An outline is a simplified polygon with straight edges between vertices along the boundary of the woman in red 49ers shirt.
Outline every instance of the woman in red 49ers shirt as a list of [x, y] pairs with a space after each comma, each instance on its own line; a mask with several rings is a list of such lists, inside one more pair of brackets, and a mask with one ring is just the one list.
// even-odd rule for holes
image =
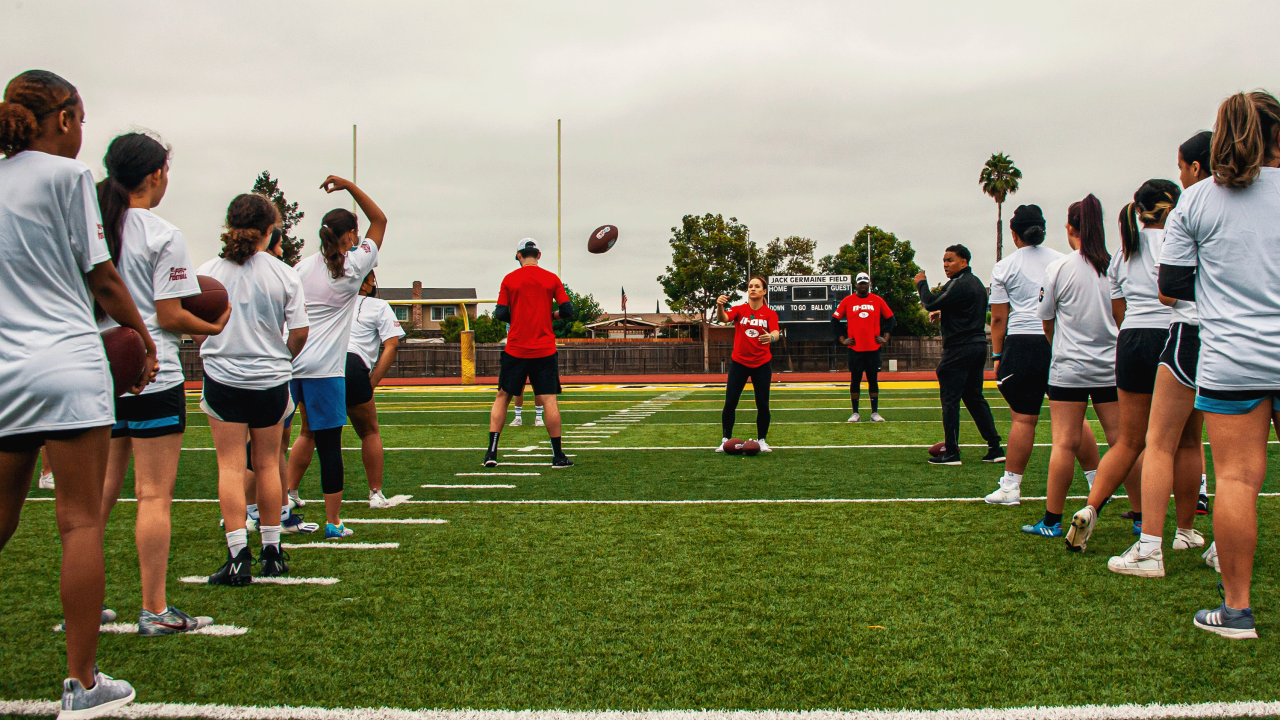
[[770, 422], [769, 393], [771, 378], [771, 344], [779, 338], [779, 323], [777, 314], [764, 304], [766, 285], [764, 277], [754, 276], [748, 282], [747, 290], [748, 302], [725, 310], [728, 298], [722, 295], [717, 300], [716, 310], [718, 322], [732, 322], [735, 327], [735, 339], [728, 376], [725, 405], [722, 411], [723, 438], [716, 452], [723, 452], [723, 446], [732, 435], [738, 402], [748, 380], [752, 382], [757, 410], [757, 434], [761, 452], [772, 452], [766, 440]]

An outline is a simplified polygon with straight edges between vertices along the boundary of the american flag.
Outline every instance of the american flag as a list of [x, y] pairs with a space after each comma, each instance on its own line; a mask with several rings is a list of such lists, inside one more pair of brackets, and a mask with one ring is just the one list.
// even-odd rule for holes
[[626, 312], [627, 299], [627, 295], [624, 288], [622, 288], [621, 297], [621, 306], [624, 313]]

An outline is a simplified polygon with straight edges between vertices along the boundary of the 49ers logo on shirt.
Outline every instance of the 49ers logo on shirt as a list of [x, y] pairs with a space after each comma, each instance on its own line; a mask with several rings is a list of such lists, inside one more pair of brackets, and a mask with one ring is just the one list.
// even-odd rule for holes
[[181, 268], [177, 268], [171, 267], [169, 273], [169, 281], [187, 280], [187, 270], [185, 267]]

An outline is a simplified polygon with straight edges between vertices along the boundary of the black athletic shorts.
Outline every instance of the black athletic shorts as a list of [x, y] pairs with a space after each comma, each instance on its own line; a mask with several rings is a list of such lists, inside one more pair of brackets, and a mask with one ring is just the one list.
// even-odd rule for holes
[[1094, 405], [1117, 402], [1118, 398], [1117, 388], [1113, 386], [1083, 388], [1054, 386], [1050, 384], [1047, 391], [1048, 397], [1052, 401], [1077, 402], [1087, 403], [1091, 397]]
[[112, 429], [111, 437], [154, 438], [174, 434], [183, 434], [186, 426], [186, 403], [183, 385], [181, 383], [160, 392], [138, 395], [126, 394], [115, 398], [116, 423]]
[[1116, 363], [1116, 372], [1117, 388], [1126, 392], [1138, 394], [1153, 394], [1157, 369], [1160, 363], [1161, 354], [1167, 342], [1169, 333], [1168, 329], [1142, 328], [1132, 328], [1120, 331], [1117, 342]]
[[294, 407], [289, 391], [289, 382], [268, 389], [246, 389], [233, 387], [219, 383], [206, 375], [203, 384], [201, 407], [208, 415], [224, 422], [245, 424], [254, 429], [266, 428], [281, 423], [287, 415], [292, 415]]
[[513, 396], [523, 395], [526, 378], [532, 386], [534, 395], [557, 395], [561, 393], [561, 387], [558, 368], [558, 352], [541, 358], [518, 358], [503, 351], [500, 358], [499, 388]]
[[19, 453], [25, 453], [37, 450], [45, 444], [47, 440], [63, 441], [75, 439], [92, 428], [80, 428], [69, 430], [54, 430], [20, 434], [0, 437], [0, 452]]
[[850, 349], [847, 352], [847, 361], [850, 372], [855, 380], [859, 379], [864, 372], [879, 372], [882, 366], [881, 349], [870, 351], [857, 351]]
[[1166, 343], [1159, 359], [1159, 364], [1167, 367], [1177, 380], [1186, 387], [1195, 389], [1200, 345], [1199, 326], [1181, 322], [1175, 322], [1170, 326]]
[[1008, 403], [1014, 413], [1039, 416], [1047, 392], [1052, 353], [1050, 344], [1044, 334], [1006, 335], [996, 375], [997, 388]]
[[373, 388], [371, 384], [370, 375], [371, 370], [366, 366], [363, 359], [355, 353], [348, 353], [346, 359], [345, 379], [346, 389], [346, 404], [348, 408], [366, 403], [373, 399]]

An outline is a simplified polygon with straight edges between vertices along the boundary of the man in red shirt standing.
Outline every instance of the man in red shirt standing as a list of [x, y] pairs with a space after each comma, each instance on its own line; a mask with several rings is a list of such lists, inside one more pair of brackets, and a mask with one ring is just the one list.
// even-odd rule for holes
[[541, 255], [537, 242], [529, 237], [518, 242], [516, 259], [521, 266], [504, 277], [494, 315], [495, 319], [509, 323], [507, 342], [501, 357], [498, 391], [490, 414], [489, 441], [483, 463], [484, 467], [496, 467], [499, 438], [511, 399], [523, 394], [526, 378], [532, 386], [536, 401], [544, 406], [545, 423], [553, 450], [552, 468], [572, 467], [573, 463], [563, 452], [561, 445], [561, 420], [556, 397], [561, 391], [558, 368], [558, 360], [552, 323], [553, 319], [574, 319], [574, 310], [562, 283], [556, 275], [537, 266]]
[[[856, 275], [856, 293], [843, 299], [832, 316], [837, 338], [848, 350], [848, 363], [851, 373], [850, 393], [853, 413], [847, 422], [855, 423], [860, 421], [859, 407], [861, 378], [865, 372], [868, 383], [872, 412], [870, 419], [874, 422], [885, 422], [884, 418], [878, 413], [878, 373], [881, 367], [881, 348], [887, 341], [895, 322], [892, 311], [881, 297], [870, 292], [870, 277], [866, 272]], [[842, 321], [847, 322], [847, 331], [840, 327]]]

